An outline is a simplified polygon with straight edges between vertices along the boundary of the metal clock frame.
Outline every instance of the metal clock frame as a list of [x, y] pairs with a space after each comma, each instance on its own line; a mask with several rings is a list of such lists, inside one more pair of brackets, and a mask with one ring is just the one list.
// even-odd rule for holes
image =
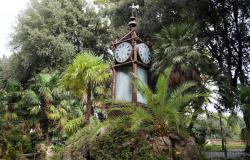
[[[132, 46], [132, 53], [128, 59], [124, 62], [120, 63], [116, 62], [115, 56], [114, 54], [114, 58], [112, 66], [113, 77], [112, 84], [112, 99], [113, 105], [116, 105], [117, 104], [115, 100], [116, 90], [116, 85], [117, 71], [119, 68], [126, 67], [132, 67], [132, 80], [133, 82], [136, 78], [138, 67], [145, 69], [148, 74], [148, 85], [151, 86], [150, 74], [149, 69], [151, 61], [149, 64], [145, 64], [141, 61], [140, 60], [138, 51], [138, 47], [135, 46], [138, 44], [143, 43], [147, 44], [137, 36], [135, 29], [136, 26], [135, 19], [134, 17], [130, 17], [131, 21], [129, 23], [129, 29], [130, 31], [123, 37], [117, 41], [111, 44], [114, 51], [120, 43], [126, 42], [130, 43]], [[132, 83], [132, 103], [141, 105], [145, 105], [146, 104], [139, 103], [137, 100], [137, 91], [136, 87], [134, 83]], [[151, 47], [149, 46], [148, 46], [149, 48]]]

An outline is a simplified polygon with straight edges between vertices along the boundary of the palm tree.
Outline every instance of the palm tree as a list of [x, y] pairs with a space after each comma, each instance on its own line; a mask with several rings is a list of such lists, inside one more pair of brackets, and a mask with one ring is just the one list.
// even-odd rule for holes
[[32, 89], [30, 90], [26, 90], [25, 94], [24, 95], [24, 100], [25, 98], [27, 104], [29, 104], [30, 108], [30, 113], [35, 115], [40, 114], [39, 119], [41, 126], [42, 124], [42, 129], [44, 133], [46, 141], [49, 142], [49, 128], [50, 112], [53, 108], [53, 100], [54, 100], [52, 92], [54, 87], [57, 83], [59, 77], [57, 73], [50, 73], [52, 74], [46, 73], [40, 73], [33, 79], [33, 83], [30, 88]]
[[[202, 52], [199, 48], [200, 42], [197, 38], [198, 28], [197, 30], [197, 25], [185, 24], [175, 24], [168, 27], [163, 28], [159, 34], [156, 34], [156, 53], [154, 59], [152, 68], [156, 74], [161, 72], [167, 67], [172, 65], [173, 69], [170, 78], [169, 84], [171, 89], [178, 87], [179, 85], [188, 81], [194, 81], [199, 84], [193, 89], [199, 92], [207, 92], [207, 90], [201, 82], [202, 82], [200, 70], [205, 74], [211, 72], [211, 67], [207, 67], [210, 65], [210, 61], [208, 57], [204, 54]], [[192, 129], [194, 125], [194, 121], [195, 121], [199, 113], [204, 111], [200, 108], [204, 101], [204, 98], [200, 98], [194, 102], [191, 107], [194, 109], [189, 127], [189, 132], [192, 133]]]
[[150, 120], [155, 128], [158, 128], [160, 132], [165, 134], [166, 128], [174, 132], [180, 133], [180, 129], [181, 125], [180, 116], [185, 116], [180, 111], [186, 106], [187, 106], [189, 102], [197, 99], [205, 95], [197, 93], [187, 93], [186, 91], [195, 86], [195, 83], [189, 82], [184, 83], [174, 90], [173, 91], [169, 89], [170, 76], [172, 71], [172, 67], [165, 70], [159, 77], [156, 86], [156, 93], [153, 92], [143, 81], [137, 80], [137, 86], [139, 91], [146, 97], [147, 103], [148, 108], [145, 110], [141, 108], [138, 108], [138, 111], [142, 111], [144, 114], [140, 117]]
[[[187, 82], [180, 85], [179, 87], [172, 91], [169, 87], [170, 76], [172, 71], [172, 67], [165, 70], [159, 77], [156, 86], [156, 94], [151, 90], [147, 84], [140, 80], [136, 82], [138, 89], [147, 100], [147, 108], [137, 107], [127, 107], [120, 109], [122, 110], [131, 113], [129, 116], [132, 122], [131, 130], [146, 129], [153, 130], [158, 137], [170, 136], [170, 133], [177, 134], [183, 133], [179, 131], [182, 130], [184, 133], [187, 128], [182, 121], [185, 117], [185, 113], [179, 111], [188, 105], [190, 101], [196, 100], [200, 97], [204, 96], [204, 94], [185, 92], [196, 85], [192, 82]], [[169, 146], [169, 157], [171, 160], [172, 152], [172, 143]]]
[[240, 93], [240, 97], [242, 105], [241, 108], [244, 116], [244, 120], [246, 125], [246, 127], [242, 129], [242, 138], [246, 141], [246, 145], [245, 152], [250, 153], [250, 87], [248, 86], [249, 87], [245, 87], [241, 88]]
[[13, 80], [8, 80], [4, 86], [2, 86], [3, 88], [0, 87], [0, 133], [1, 131], [0, 138], [0, 158], [4, 158], [8, 153], [8, 149], [11, 147], [15, 148], [16, 151], [20, 151], [15, 146], [10, 139], [10, 137], [11, 133], [16, 126], [17, 128], [19, 124], [18, 121], [22, 118], [18, 115], [20, 115], [20, 108], [18, 103], [21, 98], [22, 92], [22, 87], [19, 81]]
[[7, 120], [16, 120], [17, 118], [17, 112], [19, 108], [19, 106], [18, 104], [21, 98], [22, 92], [22, 87], [19, 81], [13, 80], [9, 80], [6, 85], [5, 89], [5, 93], [4, 91], [2, 92], [6, 94], [4, 95], [6, 96], [2, 95], [5, 97], [5, 101], [1, 102], [4, 104], [2, 104], [3, 106], [5, 105], [3, 114], [4, 112], [3, 118]]
[[153, 63], [153, 69], [157, 73], [161, 73], [167, 66], [173, 65], [173, 72], [170, 78], [170, 86], [175, 87], [182, 83], [186, 81], [194, 81], [201, 82], [200, 73], [198, 69], [198, 65], [205, 64], [205, 58], [201, 64], [201, 54], [198, 49], [198, 44], [196, 36], [197, 36], [197, 26], [188, 24], [178, 24], [176, 25], [171, 25], [162, 29], [162, 31], [158, 34], [156, 34], [156, 52]]
[[72, 64], [69, 65], [64, 74], [62, 78], [62, 82], [61, 82], [65, 87], [70, 89], [71, 90], [77, 95], [83, 99], [84, 101], [86, 96], [86, 109], [84, 118], [84, 123], [85, 125], [89, 124], [91, 115], [92, 113], [92, 103], [93, 93], [96, 87], [101, 85], [105, 83], [110, 77], [111, 73], [110, 75], [109, 68], [110, 70], [109, 64], [105, 63], [102, 59], [101, 57], [97, 57], [93, 56], [93, 53], [89, 51], [84, 52], [84, 53], [77, 55]]
[[[75, 116], [79, 117], [79, 114], [73, 112], [77, 109], [75, 104], [79, 104], [76, 98], [72, 96], [71, 92], [67, 91], [63, 88], [59, 87], [57, 84], [59, 76], [55, 73], [47, 74], [41, 73], [36, 77], [39, 82], [35, 81], [31, 88], [24, 91], [23, 97], [21, 102], [30, 112], [29, 116], [33, 116], [29, 118], [29, 119], [33, 125], [32, 128], [36, 130], [36, 134], [39, 138], [41, 136], [40, 129], [40, 125], [42, 125], [46, 136], [45, 136], [48, 142], [48, 130], [53, 131], [57, 134], [65, 127], [66, 121], [72, 118], [72, 113], [74, 117]], [[43, 99], [50, 96], [50, 101], [42, 106]], [[41, 93], [38, 91], [42, 91], [41, 87], [44, 87], [47, 86], [46, 93]], [[47, 77], [46, 81], [40, 82], [43, 76]], [[43, 109], [44, 106], [47, 109]], [[81, 109], [77, 108], [81, 111]], [[49, 124], [47, 123], [49, 120]]]

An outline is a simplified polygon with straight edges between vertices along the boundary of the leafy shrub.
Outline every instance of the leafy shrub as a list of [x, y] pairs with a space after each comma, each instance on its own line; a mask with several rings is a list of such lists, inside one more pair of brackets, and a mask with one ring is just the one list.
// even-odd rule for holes
[[[65, 155], [71, 154], [71, 158], [80, 155], [78, 154], [87, 156], [87, 150], [92, 158], [96, 159], [107, 159], [111, 160], [128, 159], [159, 159], [163, 159], [167, 157], [167, 152], [163, 152], [159, 153], [154, 152], [149, 142], [142, 138], [140, 131], [132, 132], [130, 129], [132, 124], [128, 117], [120, 118], [110, 121], [106, 121], [102, 123], [92, 120], [91, 124], [83, 128], [76, 133], [71, 136], [67, 142], [67, 148], [63, 151]], [[105, 134], [101, 134], [100, 130], [104, 128], [106, 129]]]

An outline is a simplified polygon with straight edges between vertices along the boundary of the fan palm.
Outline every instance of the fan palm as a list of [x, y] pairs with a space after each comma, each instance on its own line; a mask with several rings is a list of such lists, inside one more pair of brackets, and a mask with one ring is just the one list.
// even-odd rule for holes
[[22, 88], [21, 83], [15, 80], [9, 80], [6, 85], [5, 90], [5, 92], [3, 89], [3, 93], [4, 93], [2, 98], [6, 99], [1, 102], [0, 101], [0, 105], [2, 103], [4, 111], [3, 118], [7, 120], [13, 120], [17, 119], [18, 103], [20, 101], [22, 93]]
[[[54, 99], [52, 91], [57, 82], [59, 77], [57, 73], [50, 73], [52, 74], [46, 73], [40, 73], [33, 79], [33, 83], [30, 88], [32, 89], [30, 90], [26, 90], [24, 96], [24, 100], [30, 107], [30, 113], [35, 115], [40, 114], [39, 119], [41, 125], [45, 136], [46, 141], [49, 142], [49, 120], [52, 118], [59, 118], [57, 117], [53, 117], [51, 116], [51, 112], [55, 112], [55, 108], [52, 103]], [[64, 113], [67, 111], [63, 111]]]
[[102, 59], [101, 57], [97, 57], [93, 56], [93, 53], [89, 51], [84, 52], [84, 53], [77, 55], [72, 64], [69, 65], [64, 74], [61, 82], [65, 87], [70, 89], [71, 90], [77, 95], [83, 99], [84, 101], [86, 96], [86, 109], [84, 119], [85, 117], [84, 122], [85, 124], [89, 124], [91, 115], [92, 113], [92, 103], [93, 93], [95, 89], [97, 86], [101, 86], [103, 84], [109, 79], [111, 74], [110, 75], [109, 68], [110, 70], [109, 64], [105, 63]]
[[[155, 70], [155, 73], [161, 73], [166, 67], [171, 65], [173, 66], [173, 70], [171, 74], [169, 83], [171, 90], [179, 86], [179, 85], [188, 81], [194, 81], [198, 83], [197, 87], [192, 90], [207, 92], [207, 89], [201, 83], [202, 79], [201, 78], [200, 69], [204, 73], [211, 72], [211, 67], [207, 67], [210, 64], [209, 59], [204, 53], [203, 55], [199, 47], [200, 41], [198, 41], [197, 36], [198, 30], [197, 25], [185, 24], [175, 24], [168, 27], [163, 28], [159, 34], [156, 34], [156, 52], [153, 63], [152, 69]], [[200, 108], [204, 101], [204, 98], [200, 98], [194, 102], [192, 106], [194, 110], [192, 114], [191, 121], [188, 128], [190, 133], [192, 133], [192, 129], [194, 125], [194, 121], [195, 121], [199, 113], [204, 111]]]
[[[75, 116], [79, 117], [80, 116], [78, 113], [74, 113], [77, 108], [81, 113], [81, 109], [76, 107], [76, 104], [79, 104], [77, 100], [73, 97], [69, 91], [64, 91], [66, 90], [62, 88], [57, 86], [53, 83], [55, 85], [51, 85], [49, 88], [49, 93], [53, 100], [52, 100], [46, 105], [47, 109], [46, 108], [46, 113], [44, 113], [45, 109], [42, 109], [41, 102], [43, 97], [38, 96], [41, 93], [32, 90], [30, 89], [25, 90], [24, 95], [23, 93], [22, 103], [29, 109], [30, 113], [30, 115], [35, 117], [30, 118], [35, 126], [33, 126], [35, 129], [37, 135], [42, 135], [39, 132], [38, 124], [49, 127], [51, 131], [58, 131], [59, 129], [59, 132], [53, 132], [55, 133], [59, 133], [64, 126], [65, 128], [66, 121], [68, 121], [68, 119], [75, 118]], [[46, 122], [49, 121], [54, 123], [50, 123], [50, 125], [46, 124]], [[49, 74], [51, 76], [57, 76], [59, 75]], [[46, 117], [47, 121], [43, 121]], [[39, 75], [43, 77], [43, 74]]]
[[[8, 154], [8, 150], [10, 146], [12, 147], [14, 146], [10, 138], [10, 135], [13, 130], [13, 128], [18, 126], [17, 120], [21, 120], [19, 115], [20, 111], [19, 105], [18, 103], [21, 97], [22, 92], [22, 88], [20, 83], [18, 81], [14, 80], [8, 80], [4, 87], [2, 88], [0, 87], [0, 137], [0, 158], [2, 158]], [[17, 148], [14, 149], [18, 150]]]
[[198, 68], [197, 70], [197, 65], [200, 60], [201, 56], [200, 52], [198, 50], [196, 37], [197, 29], [197, 25], [183, 24], [179, 24], [175, 25], [171, 25], [162, 29], [162, 31], [158, 34], [156, 34], [156, 52], [153, 63], [153, 69], [156, 73], [160, 73], [168, 66], [173, 65], [174, 67], [173, 72], [170, 78], [170, 86], [175, 87], [182, 83], [186, 81], [200, 81], [200, 74]]

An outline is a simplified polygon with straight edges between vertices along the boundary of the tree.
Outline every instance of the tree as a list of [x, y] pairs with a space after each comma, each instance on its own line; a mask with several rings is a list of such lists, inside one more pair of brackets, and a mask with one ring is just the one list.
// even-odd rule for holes
[[[159, 1], [151, 0], [139, 0], [125, 1], [121, 0], [117, 1], [112, 0], [107, 4], [109, 5], [108, 10], [108, 14], [111, 20], [111, 24], [117, 30], [121, 29], [122, 31], [126, 27], [129, 21], [131, 14], [129, 6], [133, 3], [141, 7], [136, 15], [138, 24], [138, 35], [146, 40], [152, 40], [155, 33], [159, 33], [163, 26], [167, 26], [174, 23], [178, 23], [185, 22], [189, 19], [186, 15], [182, 13], [183, 8], [186, 7], [184, 1], [177, 1], [157, 0]], [[118, 32], [114, 32], [115, 36]]]
[[32, 152], [32, 147], [29, 135], [26, 129], [26, 124], [22, 115], [23, 111], [21, 106], [19, 102], [20, 102], [23, 92], [22, 86], [21, 86], [20, 82], [19, 82], [15, 80], [8, 80], [7, 82], [6, 80], [4, 87], [0, 89], [0, 133], [1, 131], [0, 138], [0, 157], [6, 159], [20, 159], [21, 154], [29, 152]]
[[0, 58], [0, 90], [4, 89], [3, 88], [3, 76], [2, 73], [3, 75], [2, 63]]
[[189, 80], [193, 80], [199, 82], [201, 81], [199, 67], [202, 63], [204, 61], [201, 57], [201, 53], [198, 49], [198, 42], [199, 41], [195, 40], [197, 33], [197, 29], [196, 25], [184, 24], [179, 24], [175, 25], [170, 25], [169, 27], [165, 28], [158, 34], [156, 34], [156, 52], [153, 63], [153, 69], [157, 73], [161, 73], [167, 66], [174, 65], [173, 73], [171, 78], [171, 82], [172, 86], [175, 86]]
[[[211, 68], [207, 66], [211, 66], [209, 58], [205, 55], [202, 54], [203, 50], [200, 50], [199, 47], [203, 41], [197, 39], [198, 31], [197, 25], [193, 24], [188, 24], [182, 23], [168, 26], [163, 28], [160, 33], [156, 34], [155, 39], [156, 43], [155, 48], [155, 52], [153, 61], [152, 70], [157, 74], [161, 73], [166, 67], [173, 65], [174, 68], [171, 74], [170, 79], [169, 86], [173, 89], [184, 83], [188, 81], [195, 81], [198, 85], [192, 91], [205, 92], [207, 91], [204, 85], [206, 82], [200, 76], [205, 75], [210, 72]], [[195, 110], [192, 114], [192, 119], [189, 125], [189, 130], [192, 134], [192, 129], [194, 125], [194, 122], [198, 116], [198, 114], [203, 111], [201, 107], [204, 101], [204, 98], [200, 98], [196, 101], [190, 106]]]
[[169, 85], [172, 68], [170, 68], [172, 67], [168, 68], [163, 72], [158, 79], [156, 86], [156, 91], [155, 95], [151, 89], [143, 82], [139, 80], [137, 83], [137, 86], [140, 92], [145, 96], [147, 101], [147, 105], [149, 109], [146, 113], [148, 118], [154, 122], [153, 125], [161, 131], [161, 132], [158, 133], [165, 133], [165, 129], [168, 129], [179, 134], [180, 134], [180, 130], [181, 124], [180, 116], [185, 116], [179, 111], [184, 109], [183, 108], [187, 106], [190, 101], [195, 100], [202, 96], [202, 94], [196, 93], [186, 93], [187, 90], [195, 86], [195, 83], [189, 82], [184, 83], [174, 90], [170, 90]]
[[109, 38], [108, 25], [107, 20], [100, 15], [84, 1], [80, 0], [69, 1], [63, 0], [54, 1], [44, 0], [41, 1], [33, 0], [28, 8], [19, 16], [18, 23], [15, 29], [15, 31], [12, 37], [11, 46], [16, 54], [12, 56], [17, 58], [12, 69], [16, 69], [15, 76], [24, 83], [37, 73], [45, 69], [55, 69], [62, 71], [64, 66], [70, 63], [75, 55], [85, 49], [91, 49], [100, 55], [103, 54], [107, 59], [107, 49], [106, 44]]
[[63, 75], [61, 83], [67, 88], [71, 90], [77, 95], [83, 99], [84, 101], [86, 96], [86, 106], [85, 117], [84, 123], [87, 125], [90, 121], [90, 117], [92, 113], [92, 109], [93, 93], [96, 87], [97, 87], [103, 84], [109, 79], [111, 74], [110, 75], [109, 68], [110, 68], [109, 64], [104, 62], [101, 57], [97, 57], [93, 56], [93, 53], [89, 51], [86, 51], [81, 54], [77, 55], [72, 64], [69, 65]]
[[206, 42], [203, 47], [211, 51], [207, 53], [212, 59], [215, 64], [217, 69], [213, 74], [213, 78], [217, 83], [219, 87], [219, 93], [222, 97], [221, 102], [227, 109], [234, 109], [237, 105], [237, 101], [236, 97], [239, 84], [244, 85], [249, 85], [249, 78], [248, 74], [249, 70], [249, 40], [250, 36], [249, 31], [249, 12], [250, 6], [248, 0], [235, 0], [215, 1], [210, 0], [210, 1], [188, 1], [190, 8], [187, 8], [189, 14], [193, 16], [195, 21], [199, 23], [199, 27], [201, 32], [200, 36], [206, 38]]
[[4, 107], [3, 118], [6, 120], [11, 120], [9, 121], [16, 120], [18, 117], [17, 111], [20, 111], [19, 101], [21, 100], [22, 93], [23, 89], [20, 82], [16, 80], [8, 80], [5, 89], [5, 95], [3, 95], [3, 99], [5, 96], [5, 103], [3, 100], [3, 109]]
[[[208, 54], [212, 59], [217, 68], [212, 76], [216, 83], [219, 88], [218, 92], [221, 97], [219, 100], [222, 107], [226, 110], [228, 109], [234, 112], [235, 108], [239, 106], [238, 94], [239, 86], [249, 86], [249, 45], [250, 31], [249, 21], [250, 13], [249, 15], [250, 6], [249, 1], [245, 0], [236, 0], [214, 1], [189, 1], [190, 6], [189, 12], [194, 18], [197, 23], [199, 23], [201, 33], [200, 37], [206, 37], [206, 42], [203, 47], [209, 50]], [[249, 116], [247, 112], [243, 112], [243, 114], [247, 114], [244, 118]], [[246, 147], [246, 151], [250, 152]], [[243, 101], [242, 97], [240, 100]], [[244, 103], [244, 101], [240, 103]]]
[[242, 137], [245, 141], [246, 143], [246, 147], [245, 152], [250, 153], [250, 87], [244, 87], [242, 88], [241, 88], [240, 92], [240, 96], [242, 104], [241, 109], [243, 113], [244, 116], [245, 126], [246, 124], [245, 128], [242, 129]]
[[[147, 100], [147, 108], [138, 107], [124, 108], [129, 110], [132, 126], [130, 127], [134, 130], [143, 128], [144, 129], [148, 129], [154, 132], [157, 136], [162, 137], [166, 136], [175, 135], [181, 136], [185, 134], [187, 130], [187, 126], [185, 124], [181, 119], [185, 119], [185, 112], [180, 112], [190, 103], [188, 102], [196, 100], [200, 97], [205, 96], [199, 93], [186, 93], [186, 91], [195, 86], [195, 83], [187, 82], [182, 84], [174, 90], [170, 90], [169, 85], [171, 72], [173, 71], [171, 67], [165, 70], [159, 77], [156, 86], [156, 93], [153, 92], [143, 81], [137, 80], [137, 85], [138, 89]], [[169, 152], [170, 160], [172, 157], [172, 143], [169, 146]]]
[[[50, 111], [52, 110], [55, 111], [52, 101], [53, 102], [54, 99], [53, 94], [54, 84], [55, 86], [59, 78], [57, 73], [50, 73], [52, 74], [44, 73], [39, 73], [33, 80], [33, 82], [30, 87], [33, 90], [26, 90], [26, 91], [23, 98], [23, 102], [30, 107], [30, 113], [33, 114], [38, 115], [38, 123], [41, 124], [41, 128], [43, 129], [43, 133], [47, 142], [49, 142], [49, 120], [52, 118], [58, 118], [56, 117], [51, 117]], [[67, 111], [63, 110], [62, 112], [64, 113]]]

